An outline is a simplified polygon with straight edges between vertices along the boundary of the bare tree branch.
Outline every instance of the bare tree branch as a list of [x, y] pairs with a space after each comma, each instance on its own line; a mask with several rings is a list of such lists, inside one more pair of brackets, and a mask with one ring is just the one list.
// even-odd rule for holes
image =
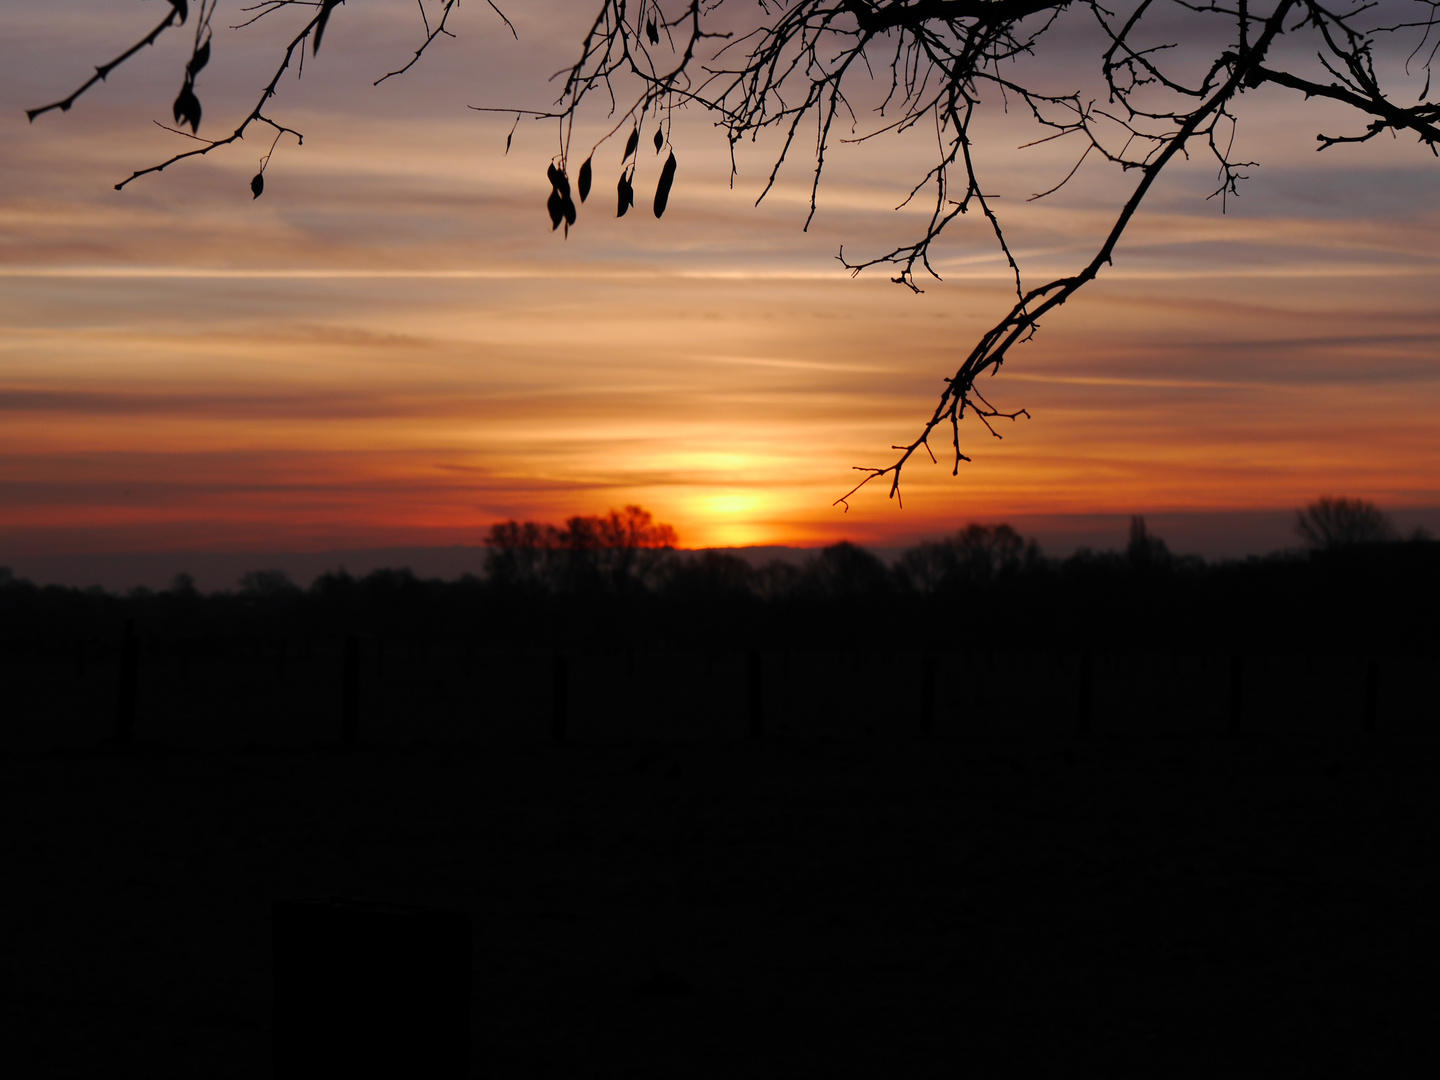
[[98, 82], [104, 81], [113, 70], [144, 48], [153, 45], [163, 32], [173, 25], [183, 24], [186, 10], [180, 5], [176, 5], [159, 24], [142, 39], [109, 62], [96, 67], [93, 75], [66, 98], [47, 105], [26, 110], [27, 119], [32, 122], [39, 116], [52, 110], [68, 111], [76, 100]]

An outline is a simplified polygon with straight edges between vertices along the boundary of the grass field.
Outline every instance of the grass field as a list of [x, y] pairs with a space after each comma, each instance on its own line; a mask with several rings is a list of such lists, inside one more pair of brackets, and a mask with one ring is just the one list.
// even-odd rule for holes
[[1017, 738], [994, 734], [705, 741], [433, 742], [337, 749], [320, 746], [141, 744], [127, 753], [79, 744], [0, 755], [4, 860], [3, 1053], [12, 1077], [264, 1077], [268, 1072], [270, 902], [277, 897], [355, 895], [460, 908], [475, 914], [474, 1069], [477, 1077], [1000, 1076], [1290, 1077], [1416, 1075], [1417, 1054], [1434, 1061], [1439, 744], [1424, 734], [1350, 730], [1308, 735], [1191, 733]]

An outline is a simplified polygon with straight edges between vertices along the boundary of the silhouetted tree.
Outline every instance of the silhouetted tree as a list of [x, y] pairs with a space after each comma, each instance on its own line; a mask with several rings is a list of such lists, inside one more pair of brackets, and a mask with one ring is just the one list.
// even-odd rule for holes
[[752, 580], [756, 595], [765, 600], [777, 600], [790, 597], [798, 591], [806, 576], [801, 567], [779, 559], [773, 559], [757, 569]]
[[650, 512], [632, 504], [603, 516], [572, 516], [561, 526], [511, 521], [493, 525], [485, 541], [487, 548], [486, 573], [492, 581], [520, 588], [572, 591], [600, 588], [619, 593], [644, 586], [678, 541], [672, 525], [654, 522]]
[[889, 592], [892, 587], [891, 575], [882, 560], [872, 553], [852, 543], [842, 542], [823, 548], [817, 555], [806, 561], [802, 569], [802, 588], [818, 596], [837, 598], [876, 596]]
[[[298, 593], [299, 589], [282, 569], [248, 571], [240, 579], [240, 588], [242, 595], [255, 599], [266, 599], [290, 593]], [[178, 577], [171, 590], [184, 591], [184, 587]], [[193, 589], [193, 578], [189, 583], [189, 587]]]
[[611, 511], [605, 516], [593, 519], [571, 519], [571, 523], [583, 520], [594, 535], [590, 550], [596, 552], [598, 573], [616, 590], [646, 585], [651, 576], [677, 544], [677, 534], [671, 525], [655, 522], [650, 512], [636, 505], [628, 505], [621, 511]]
[[1295, 531], [1306, 543], [1316, 548], [1329, 549], [1355, 544], [1391, 541], [1398, 537], [1391, 518], [1372, 503], [1361, 499], [1323, 497], [1296, 512]]
[[984, 586], [1037, 564], [1044, 558], [1034, 540], [1026, 541], [1009, 525], [986, 526], [973, 523], [951, 537], [940, 541], [924, 542], [904, 552], [897, 564], [897, 573], [906, 584], [922, 593], [934, 593], [956, 588]]
[[[1015, 303], [964, 355], [918, 434], [888, 465], [863, 468], [859, 485], [887, 476], [895, 498], [903, 468], [938, 427], [950, 428], [955, 472], [963, 460], [959, 424], [968, 411], [996, 436], [992, 421], [1029, 414], [997, 408], [976, 388], [979, 375], [998, 370], [1014, 345], [1032, 338], [1042, 320], [1098, 275], [1159, 176], [1174, 161], [1203, 152], [1215, 162], [1222, 205], [1252, 166], [1231, 153], [1244, 93], [1268, 85], [1293, 93], [1296, 107], [1311, 99], [1348, 108], [1354, 128], [1317, 136], [1320, 149], [1405, 132], [1434, 152], [1440, 144], [1440, 104], [1430, 94], [1440, 0], [1279, 0], [1202, 3], [1186, 0], [931, 0], [774, 0], [745, 6], [728, 0], [588, 0], [593, 17], [553, 107], [536, 110], [497, 105], [487, 111], [558, 121], [560, 151], [546, 167], [551, 227], [572, 226], [592, 184], [595, 152], [610, 139], [624, 139], [616, 207], [623, 216], [634, 202], [644, 136], [658, 155], [668, 144], [675, 110], [693, 106], [714, 119], [733, 148], [773, 128], [784, 138], [761, 197], [770, 190], [798, 135], [815, 130], [809, 225], [832, 143], [933, 128], [937, 148], [927, 172], [901, 181], [911, 200], [928, 190], [932, 209], [918, 235], [887, 252], [841, 262], [855, 272], [882, 264], [896, 267], [895, 281], [918, 292], [921, 273], [939, 277], [928, 256], [948, 225], [973, 210], [985, 218], [1014, 275]], [[1036, 177], [1037, 198], [1063, 187], [1086, 159], [1102, 160], [1133, 177], [1092, 257], [1067, 275], [1027, 286], [981, 177], [971, 134], [986, 108], [1023, 116], [1039, 127], [1039, 142], [1068, 138], [1075, 146], [1075, 167], [1066, 175]], [[235, 143], [256, 126], [274, 135], [250, 188], [256, 198], [282, 136], [301, 136], [269, 113], [286, 72], [301, 65], [307, 40], [315, 56], [339, 0], [265, 0], [242, 10], [241, 28], [294, 20], [276, 42], [277, 58], [252, 108], [227, 135], [199, 138], [202, 110], [197, 82], [211, 57], [216, 0], [197, 0], [192, 21], [193, 43], [172, 110], [177, 132], [190, 138], [185, 149], [116, 185]], [[72, 104], [127, 59], [191, 17], [190, 0], [171, 0], [161, 21], [61, 100], [29, 110], [30, 119]], [[450, 37], [459, 0], [421, 0], [414, 53], [376, 83], [407, 71], [441, 37]], [[1100, 31], [1088, 82], [1068, 55], [1085, 23]], [[658, 172], [653, 213], [663, 214], [678, 167], [673, 147]], [[603, 121], [602, 137], [592, 146], [572, 146], [572, 139], [592, 117]], [[877, 120], [861, 130], [857, 112], [872, 104]], [[494, 0], [489, 1], [497, 25], [517, 33]]]
[[1171, 562], [1171, 554], [1163, 539], [1149, 535], [1143, 515], [1134, 515], [1131, 519], [1129, 538], [1126, 554], [1131, 566], [1138, 570], [1147, 570], [1168, 566]]
[[667, 595], [675, 597], [731, 597], [750, 594], [754, 588], [756, 573], [749, 563], [735, 555], [717, 551], [703, 551], [691, 556], [674, 560], [664, 571], [662, 585]]
[[551, 538], [548, 531], [551, 527], [532, 522], [521, 523], [513, 521], [493, 524], [484, 543], [488, 549], [485, 564], [486, 575], [490, 581], [511, 587], [533, 589], [548, 585], [547, 574]]

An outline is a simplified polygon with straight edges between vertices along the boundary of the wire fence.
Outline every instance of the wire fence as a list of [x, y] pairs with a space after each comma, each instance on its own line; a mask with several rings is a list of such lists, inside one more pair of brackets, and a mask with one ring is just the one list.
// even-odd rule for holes
[[136, 742], [164, 746], [280, 746], [324, 743], [700, 741], [755, 739], [1166, 737], [1202, 734], [1306, 736], [1370, 730], [1419, 735], [1440, 729], [1440, 658], [1429, 654], [1152, 650], [930, 652], [918, 650], [612, 650], [608, 651], [486, 650], [465, 642], [408, 645], [362, 637], [305, 642], [261, 641], [224, 649], [143, 640], [129, 630], [118, 642], [1, 655], [3, 747], [12, 751]]

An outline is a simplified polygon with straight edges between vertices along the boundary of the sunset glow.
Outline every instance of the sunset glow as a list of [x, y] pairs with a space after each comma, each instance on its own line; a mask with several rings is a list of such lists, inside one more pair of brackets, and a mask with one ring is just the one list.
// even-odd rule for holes
[[[610, 144], [595, 192], [568, 238], [551, 232], [543, 210], [552, 128], [522, 124], [505, 155], [509, 119], [467, 111], [466, 104], [539, 105], [570, 36], [546, 33], [560, 5], [532, 5], [512, 42], [478, 9], [422, 70], [372, 89], [373, 73], [414, 47], [409, 17], [356, 11], [335, 22], [333, 52], [285, 87], [284, 109], [307, 139], [280, 143], [260, 200], [246, 186], [263, 147], [252, 141], [113, 192], [115, 181], [171, 151], [176, 137], [158, 130], [180, 45], [158, 47], [70, 111], [26, 124], [22, 107], [52, 99], [134, 28], [133, 12], [87, 1], [57, 12], [3, 3], [11, 63], [5, 71], [0, 219], [0, 560], [47, 552], [326, 548], [478, 542], [497, 519], [552, 520], [639, 503], [676, 528], [683, 546], [906, 542], [976, 521], [1040, 515], [1287, 509], [1327, 492], [1369, 498], [1388, 508], [1440, 507], [1440, 219], [1436, 162], [1408, 143], [1313, 151], [1318, 119], [1275, 91], [1256, 93], [1247, 137], [1262, 164], [1222, 216], [1201, 163], [1169, 176], [1097, 284], [1051, 318], [984, 391], [1031, 419], [963, 427], [958, 477], [947, 437], [904, 473], [902, 509], [877, 482], [836, 506], [864, 465], [888, 464], [891, 445], [914, 438], [945, 376], [1008, 303], [1006, 268], [982, 220], [959, 222], [924, 296], [891, 285], [882, 269], [852, 279], [834, 260], [836, 250], [880, 252], [909, 237], [917, 211], [895, 212], [920, 151], [903, 140], [838, 152], [815, 225], [802, 233], [809, 184], [803, 160], [759, 208], [752, 206], [771, 159], [752, 149], [731, 192], [724, 144], [699, 116], [675, 129], [680, 175], [664, 220], [643, 212], [615, 221]], [[1081, 265], [1129, 181], [1098, 166], [1052, 200], [1024, 201], [1064, 159], [1053, 147], [1016, 155], [1021, 133], [997, 132], [995, 187], [1023, 270], [1035, 279]], [[250, 92], [244, 50], [217, 54], [205, 115], [224, 128]]]

